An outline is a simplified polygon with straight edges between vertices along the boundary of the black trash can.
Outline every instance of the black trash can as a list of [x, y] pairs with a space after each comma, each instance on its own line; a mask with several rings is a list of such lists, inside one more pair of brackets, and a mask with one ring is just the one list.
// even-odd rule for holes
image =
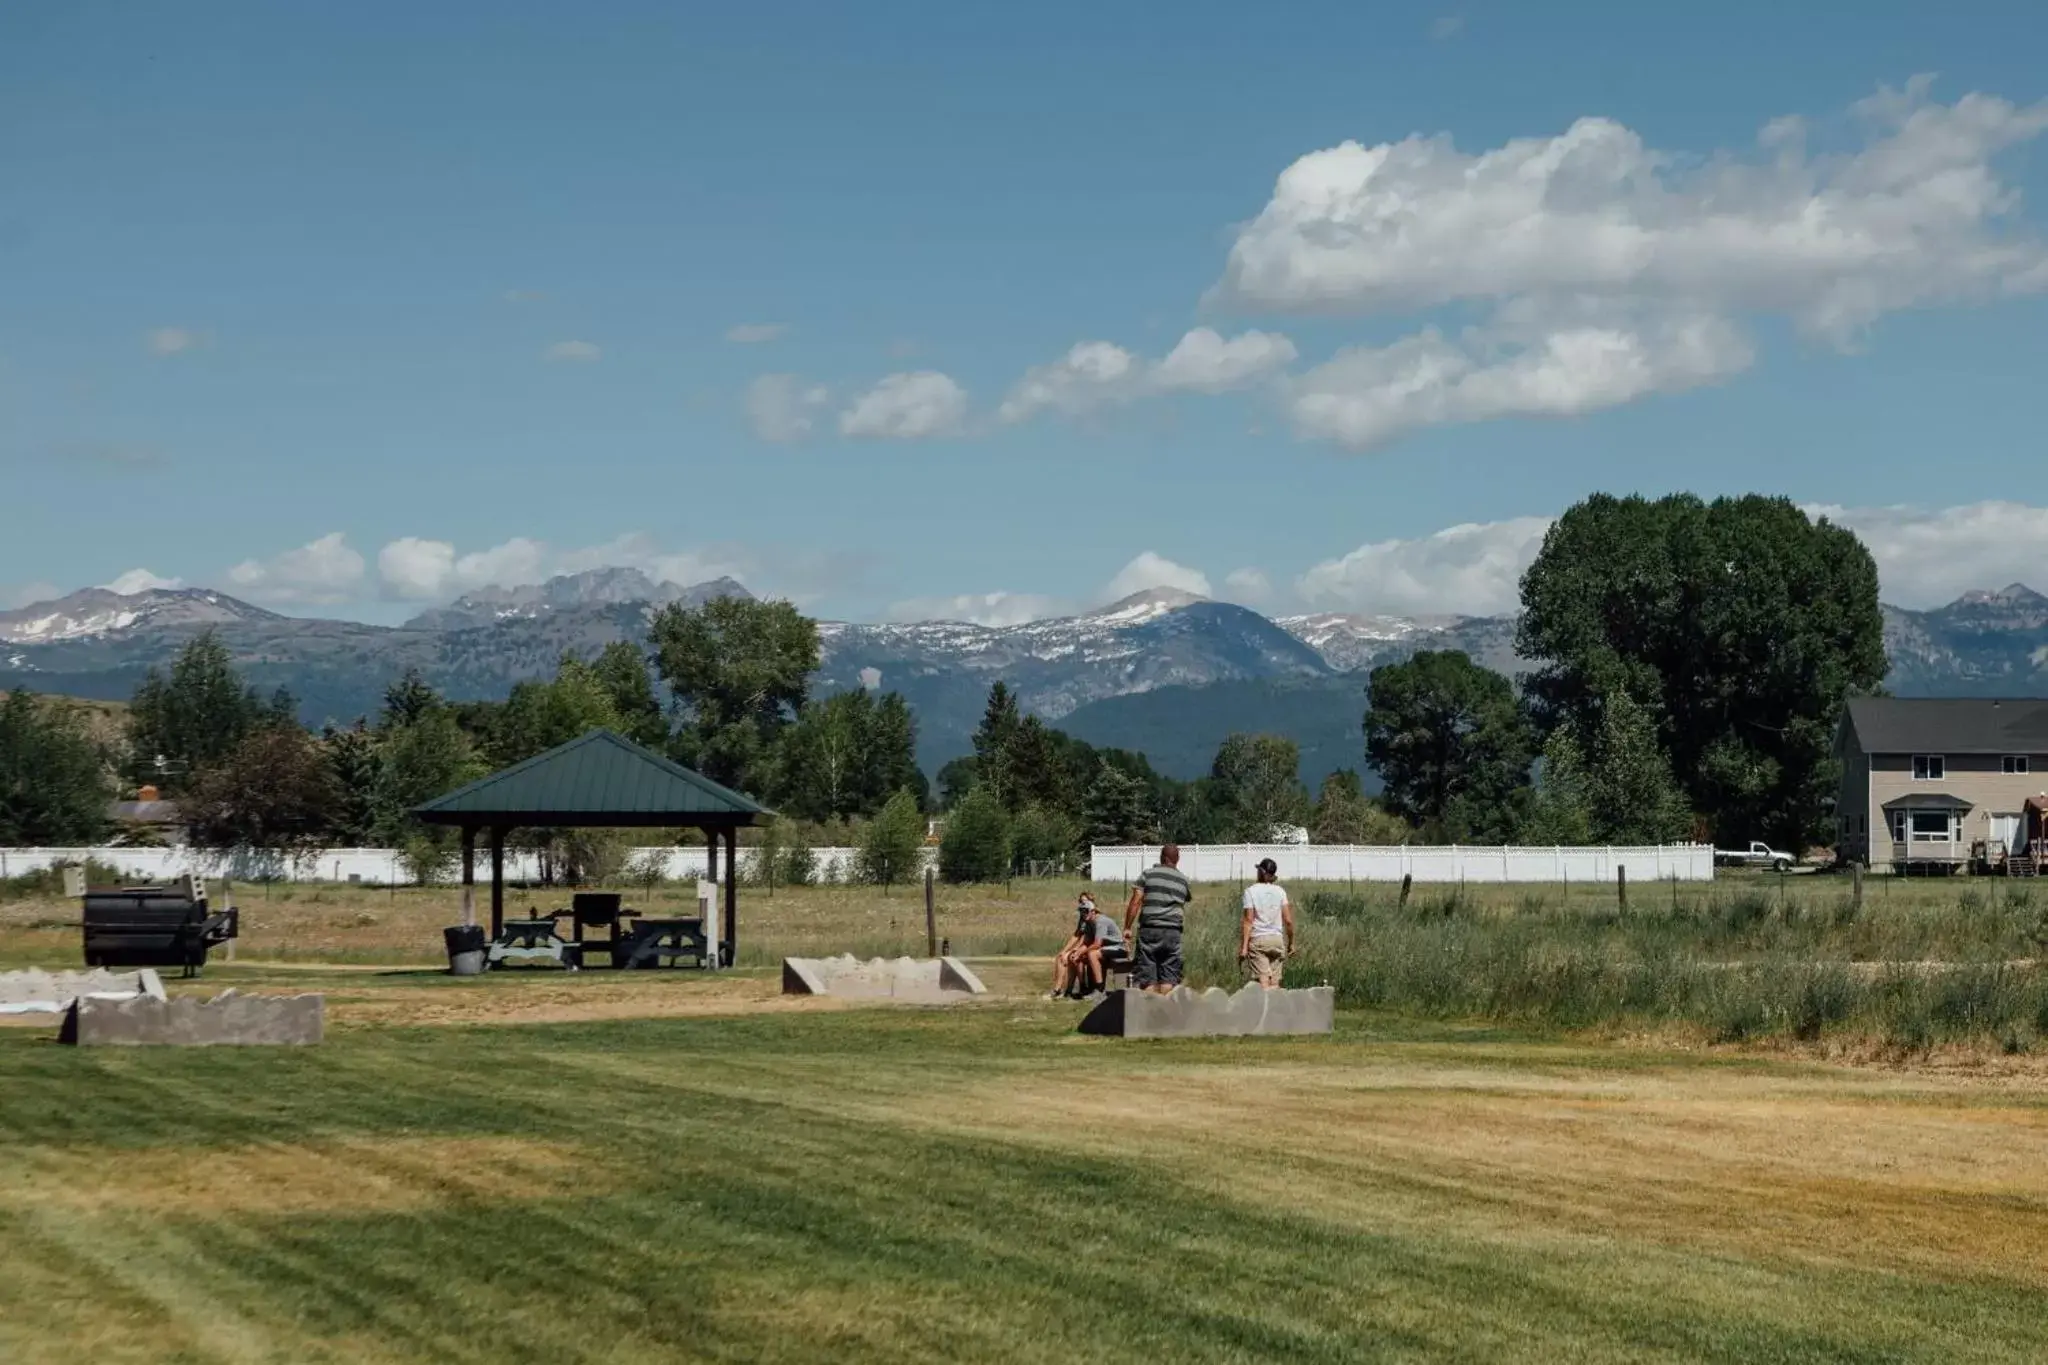
[[450, 974], [458, 976], [473, 976], [482, 974], [485, 968], [486, 934], [481, 926], [448, 926], [444, 931]]

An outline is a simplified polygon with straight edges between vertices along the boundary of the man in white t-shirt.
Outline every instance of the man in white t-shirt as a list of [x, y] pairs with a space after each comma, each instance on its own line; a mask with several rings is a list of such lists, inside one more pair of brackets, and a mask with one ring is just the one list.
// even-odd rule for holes
[[1256, 980], [1263, 988], [1278, 989], [1281, 985], [1284, 960], [1293, 952], [1294, 922], [1291, 905], [1284, 888], [1277, 883], [1277, 864], [1270, 857], [1257, 864], [1257, 881], [1244, 891], [1240, 957], [1246, 981]]

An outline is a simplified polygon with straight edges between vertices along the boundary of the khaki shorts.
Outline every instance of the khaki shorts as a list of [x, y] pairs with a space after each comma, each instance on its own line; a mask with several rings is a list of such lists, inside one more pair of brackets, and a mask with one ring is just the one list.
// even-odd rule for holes
[[1284, 962], [1287, 955], [1284, 939], [1277, 937], [1259, 937], [1251, 940], [1248, 954], [1241, 960], [1246, 982], [1256, 981], [1263, 986], [1278, 987], [1281, 983]]

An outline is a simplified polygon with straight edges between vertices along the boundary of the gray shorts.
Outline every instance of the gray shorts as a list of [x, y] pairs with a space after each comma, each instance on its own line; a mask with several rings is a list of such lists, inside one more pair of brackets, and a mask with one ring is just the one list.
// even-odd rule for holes
[[1147, 927], [1141, 924], [1137, 932], [1134, 981], [1139, 988], [1157, 985], [1174, 986], [1182, 982], [1182, 931], [1180, 927], [1166, 926]]

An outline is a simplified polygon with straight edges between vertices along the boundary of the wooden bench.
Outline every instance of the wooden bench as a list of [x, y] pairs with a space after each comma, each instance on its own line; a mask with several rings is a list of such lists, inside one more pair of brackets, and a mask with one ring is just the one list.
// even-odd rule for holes
[[83, 951], [87, 967], [179, 967], [186, 976], [198, 976], [210, 948], [238, 936], [238, 916], [234, 908], [212, 913], [205, 898], [183, 886], [88, 889], [82, 900]]

